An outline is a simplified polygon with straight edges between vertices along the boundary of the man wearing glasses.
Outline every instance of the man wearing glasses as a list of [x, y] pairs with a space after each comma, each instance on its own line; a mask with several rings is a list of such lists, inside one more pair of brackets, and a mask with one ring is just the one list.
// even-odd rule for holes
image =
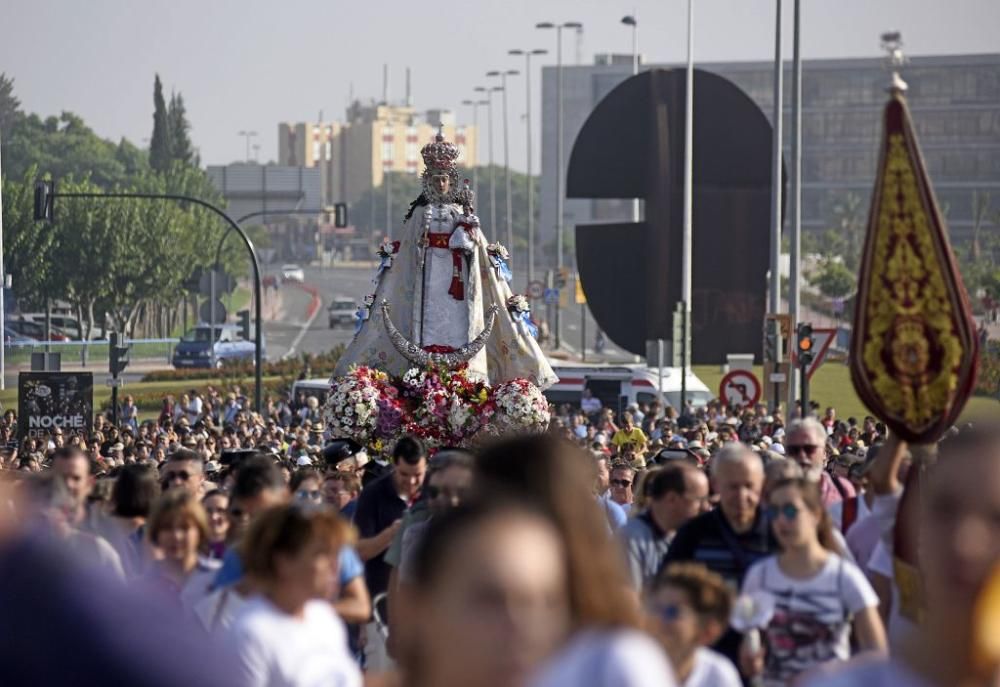
[[834, 520], [834, 528], [841, 529], [840, 510], [831, 507], [856, 496], [855, 488], [848, 479], [831, 475], [824, 469], [827, 461], [826, 450], [827, 437], [825, 427], [816, 418], [808, 417], [791, 422], [786, 430], [785, 455], [799, 464], [808, 480], [818, 481], [823, 504]]
[[610, 480], [610, 499], [622, 507], [626, 514], [630, 513], [633, 501], [633, 487], [635, 479], [635, 472], [629, 464], [624, 462], [618, 462], [612, 465]]
[[674, 461], [652, 474], [645, 488], [649, 496], [648, 509], [628, 521], [621, 531], [630, 576], [636, 591], [648, 589], [653, 583], [663, 564], [678, 529], [687, 522], [709, 509], [709, 482], [703, 471], [684, 461]]
[[169, 454], [161, 472], [161, 482], [164, 490], [175, 487], [184, 488], [200, 499], [204, 494], [206, 485], [204, 476], [203, 461], [201, 455], [192, 449], [181, 448]]

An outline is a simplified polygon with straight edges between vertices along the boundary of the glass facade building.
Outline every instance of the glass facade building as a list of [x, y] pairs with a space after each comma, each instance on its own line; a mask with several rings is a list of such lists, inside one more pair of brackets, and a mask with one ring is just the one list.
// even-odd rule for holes
[[[973, 220], [974, 192], [991, 192], [993, 213], [1000, 213], [1000, 54], [911, 57], [901, 74], [909, 86], [907, 96], [927, 167], [954, 240], [960, 243], [971, 235]], [[802, 219], [804, 231], [822, 232], [846, 221], [865, 223], [874, 176], [889, 74], [883, 59], [804, 60], [802, 74]], [[568, 160], [577, 134], [597, 102], [631, 74], [631, 58], [599, 56], [596, 65], [564, 67], [564, 166]], [[541, 214], [539, 225], [540, 240], [549, 252], [553, 249], [555, 231], [556, 67], [543, 68]], [[696, 63], [696, 68], [719, 74], [736, 84], [754, 100], [770, 120], [772, 113], [773, 62]], [[565, 227], [601, 221], [627, 221], [631, 215], [631, 201], [570, 199], [565, 203]], [[791, 64], [786, 62], [784, 82], [784, 139], [786, 166], [790, 158], [791, 110]], [[987, 218], [985, 231], [1000, 231], [992, 219]], [[646, 65], [642, 68], [683, 68], [683, 65]]]

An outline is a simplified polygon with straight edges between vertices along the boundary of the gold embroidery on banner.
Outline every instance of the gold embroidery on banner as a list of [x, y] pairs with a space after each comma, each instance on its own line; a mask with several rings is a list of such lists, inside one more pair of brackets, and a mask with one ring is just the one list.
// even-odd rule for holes
[[901, 133], [890, 134], [876, 231], [871, 280], [866, 313], [867, 329], [862, 355], [872, 388], [881, 400], [886, 410], [918, 432], [932, 425], [952, 404], [958, 389], [958, 371], [962, 356], [962, 346], [955, 330], [956, 314], [949, 298], [933, 237], [930, 220], [922, 204], [913, 164]]

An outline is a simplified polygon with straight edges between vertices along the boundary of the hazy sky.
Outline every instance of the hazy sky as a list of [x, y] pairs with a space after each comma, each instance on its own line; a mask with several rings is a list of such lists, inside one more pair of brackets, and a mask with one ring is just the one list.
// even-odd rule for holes
[[[555, 33], [533, 29], [538, 21], [581, 21], [584, 25], [581, 48], [583, 64], [592, 62], [593, 53], [630, 52], [630, 31], [619, 22], [622, 16], [636, 11], [640, 26], [640, 49], [646, 62], [681, 61], [685, 56], [686, 2], [682, 0], [470, 0], [447, 2], [380, 0], [3, 0], [0, 4], [0, 71], [14, 77], [16, 92], [26, 110], [46, 115], [69, 109], [81, 115], [101, 135], [115, 140], [124, 135], [141, 146], [152, 130], [152, 75], [159, 72], [166, 88], [182, 91], [193, 127], [192, 136], [205, 164], [227, 163], [244, 157], [245, 145], [239, 129], [257, 130], [262, 161], [276, 156], [278, 122], [315, 119], [322, 109], [327, 119], [341, 118], [350, 92], [364, 99], [381, 96], [383, 63], [390, 64], [390, 96], [402, 99], [405, 67], [412, 68], [414, 103], [418, 109], [437, 107], [458, 109], [460, 120], [471, 120], [469, 109], [460, 105], [491, 69], [523, 68], [523, 58], [508, 57], [508, 48], [547, 48], [551, 52], [537, 64], [554, 63]], [[900, 28], [910, 55], [1000, 52], [1000, 0], [802, 0], [803, 57], [878, 56], [878, 33], [888, 28]], [[769, 59], [773, 54], [773, 2], [762, 0], [696, 0], [695, 60]], [[511, 78], [511, 165], [524, 168], [524, 76]], [[564, 62], [573, 65], [577, 53], [575, 35], [566, 33]], [[786, 55], [790, 55], [791, 0], [786, 1]], [[535, 68], [533, 105], [537, 132], [539, 71]]]

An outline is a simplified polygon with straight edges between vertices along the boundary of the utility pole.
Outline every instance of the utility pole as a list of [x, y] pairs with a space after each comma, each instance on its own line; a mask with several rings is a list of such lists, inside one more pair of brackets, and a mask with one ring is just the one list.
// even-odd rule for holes
[[[792, 160], [791, 183], [791, 206], [792, 210], [790, 251], [789, 312], [791, 330], [795, 331], [800, 319], [801, 238], [801, 125], [802, 119], [800, 29], [800, 0], [794, 0], [793, 31], [792, 118], [791, 156]], [[795, 403], [797, 375], [801, 374], [796, 366], [791, 366], [790, 373], [788, 416], [790, 420]], [[804, 405], [802, 409], [804, 418], [807, 409]]]

